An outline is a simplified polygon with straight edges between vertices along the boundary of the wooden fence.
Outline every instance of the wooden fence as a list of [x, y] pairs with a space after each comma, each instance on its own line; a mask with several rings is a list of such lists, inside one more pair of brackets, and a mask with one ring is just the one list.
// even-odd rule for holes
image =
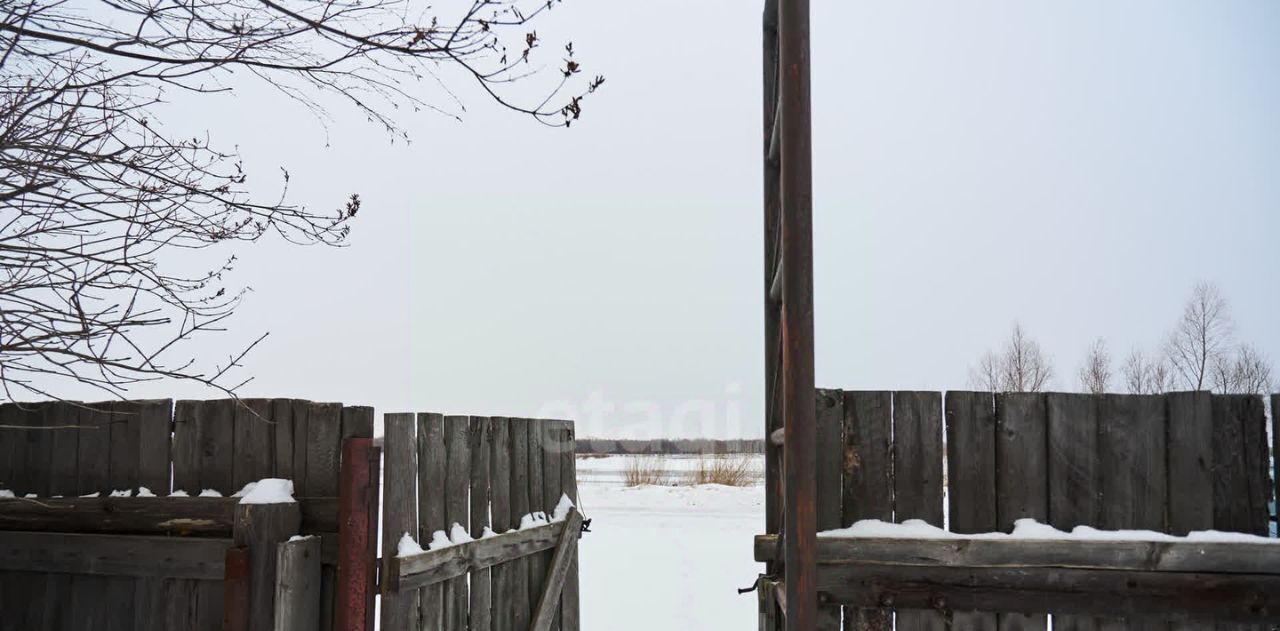
[[[425, 414], [385, 414], [385, 454], [381, 628], [385, 631], [428, 629], [487, 631], [525, 631], [529, 629], [579, 630], [578, 585], [576, 547], [582, 518], [573, 510], [560, 522], [485, 538], [486, 526], [498, 534], [520, 528], [522, 517], [539, 511], [552, 512], [564, 494], [577, 501], [573, 426], [572, 422], [495, 417], [448, 416]], [[406, 533], [426, 547], [436, 531], [448, 532], [456, 523], [477, 541], [398, 558], [397, 545]]]
[[[366, 542], [370, 568], [375, 536], [351, 532], [353, 526], [376, 524], [377, 477], [344, 480], [343, 447], [351, 459], [360, 443], [371, 449], [373, 409], [286, 399], [248, 399], [208, 401], [130, 401], [95, 403], [55, 402], [0, 405], [0, 487], [17, 495], [0, 503], [0, 629], [174, 629], [273, 628], [277, 562], [322, 566], [315, 596], [318, 630], [333, 629], [337, 615], [372, 616], [372, 595], [370, 573], [344, 564], [342, 593], [338, 594], [340, 548]], [[297, 504], [249, 506], [230, 496], [249, 482], [272, 477], [293, 480]], [[310, 542], [275, 549], [275, 545], [298, 533], [319, 536]], [[342, 514], [339, 497], [364, 503], [363, 514]], [[158, 497], [111, 497], [112, 491], [137, 491], [142, 486]], [[358, 612], [336, 606], [362, 598]], [[223, 497], [196, 497], [209, 490]], [[179, 490], [191, 497], [166, 497]]]
[[[960, 534], [1010, 530], [1018, 518], [1032, 518], [1066, 531], [1080, 524], [1105, 529], [1143, 529], [1178, 534], [1210, 529], [1268, 535], [1270, 528], [1269, 501], [1275, 488], [1269, 466], [1265, 411], [1262, 397], [1185, 392], [1162, 395], [1113, 395], [959, 392], [874, 392], [818, 390], [817, 529], [842, 528], [864, 518], [896, 522], [917, 518]], [[1046, 615], [945, 610], [935, 605], [928, 610], [896, 609], [896, 625], [899, 630], [957, 628], [1027, 630], [1046, 629]], [[888, 630], [891, 622], [889, 609], [850, 609], [843, 611], [843, 629]], [[1137, 628], [1141, 621], [1055, 616], [1054, 629], [1104, 627]], [[840, 606], [823, 606], [820, 628], [841, 628]], [[762, 605], [762, 620], [771, 624], [773, 612]], [[1279, 395], [1272, 397], [1272, 409], [1280, 409]], [[773, 559], [776, 555], [759, 551], [758, 558]]]

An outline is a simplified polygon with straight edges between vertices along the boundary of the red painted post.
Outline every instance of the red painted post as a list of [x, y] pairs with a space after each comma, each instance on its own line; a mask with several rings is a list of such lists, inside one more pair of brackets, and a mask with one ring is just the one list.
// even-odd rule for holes
[[228, 549], [225, 556], [223, 605], [224, 615], [223, 631], [248, 631], [249, 627], [250, 574], [248, 549], [244, 547], [233, 547]]
[[380, 449], [374, 446], [372, 438], [347, 438], [343, 444], [339, 505], [339, 542], [337, 576], [337, 604], [336, 631], [372, 631], [375, 593], [376, 535], [378, 527], [378, 510]]

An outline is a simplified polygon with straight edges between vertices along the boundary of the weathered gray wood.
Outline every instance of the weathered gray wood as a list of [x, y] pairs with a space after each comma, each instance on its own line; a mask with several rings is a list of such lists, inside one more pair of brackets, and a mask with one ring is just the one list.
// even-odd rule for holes
[[117, 401], [111, 403], [109, 410], [110, 438], [109, 455], [108, 487], [112, 490], [132, 490], [138, 486], [139, 436], [139, 420], [128, 401]]
[[1167, 425], [1168, 471], [1168, 518], [1169, 533], [1183, 535], [1196, 530], [1208, 530], [1213, 528], [1213, 478], [1212, 474], [1213, 444], [1212, 404], [1209, 392], [1179, 392], [1167, 394], [1168, 417]]
[[[447, 461], [443, 416], [439, 414], [421, 414], [417, 416], [418, 462], [418, 472], [419, 540], [425, 548], [432, 538], [434, 532], [438, 530], [447, 531], [448, 525], [445, 520], [445, 488]], [[442, 585], [432, 585], [420, 591], [420, 613], [422, 629], [444, 629], [444, 594]]]
[[[79, 406], [72, 402], [55, 402], [46, 408], [45, 427], [59, 427], [53, 431], [50, 453], [50, 473], [48, 495], [74, 497], [77, 491], [78, 451], [79, 430], [74, 427], [79, 421]], [[29, 619], [27, 628], [62, 629], [67, 618], [66, 603], [73, 590], [74, 575], [69, 573], [48, 573], [44, 580], [44, 600], [39, 612], [39, 620]], [[0, 522], [9, 514], [8, 508], [17, 504], [0, 504]], [[27, 600], [27, 607], [34, 609], [31, 605], [42, 602], [34, 597]], [[41, 504], [61, 500], [42, 499]], [[167, 485], [167, 465], [166, 461], [166, 489]], [[39, 523], [47, 523], [44, 519]]]
[[305, 482], [308, 478], [307, 469], [307, 451], [311, 434], [311, 417], [313, 409], [311, 402], [303, 400], [291, 400], [291, 415], [293, 423], [293, 451], [292, 462], [296, 492], [305, 496]]
[[414, 414], [384, 414], [383, 462], [382, 547], [380, 622], [381, 629], [418, 629], [418, 593], [412, 590], [397, 591], [392, 577], [399, 576], [391, 571], [393, 561], [397, 554], [398, 543], [403, 535], [419, 536], [417, 513], [418, 499], [416, 488], [418, 470], [415, 423]]
[[[172, 490], [181, 490], [193, 496], [198, 495], [200, 491], [199, 465], [198, 418], [200, 402], [189, 400], [179, 400], [174, 403], [174, 410], [172, 446], [173, 473]], [[182, 588], [174, 588], [175, 593], [194, 590], [194, 585], [189, 585], [190, 589]]]
[[231, 542], [225, 539], [127, 536], [69, 533], [7, 532], [0, 536], [0, 570], [24, 572], [55, 572], [103, 576], [182, 578], [220, 580], [223, 575], [223, 557]]
[[235, 485], [233, 467], [235, 461], [234, 448], [234, 415], [236, 402], [232, 399], [200, 401], [196, 418], [197, 436], [199, 450], [200, 490], [211, 489], [229, 496], [240, 489]]
[[[508, 419], [501, 417], [491, 417], [490, 422], [491, 441], [490, 458], [491, 516], [494, 532], [502, 533], [514, 527], [511, 511], [511, 442]], [[513, 574], [509, 563], [493, 565], [491, 573], [492, 594], [491, 621], [493, 631], [513, 631], [512, 620], [514, 614], [512, 604]]]
[[[819, 536], [817, 547], [817, 561], [823, 565], [850, 563], [934, 567], [1072, 568], [1083, 569], [1245, 574], [1280, 574], [1280, 546], [1269, 543], [1179, 541], [1140, 541], [999, 539], [907, 539]], [[754, 542], [755, 561], [764, 562], [777, 559], [775, 535], [757, 535]]]
[[303, 482], [302, 495], [314, 497], [338, 497], [342, 405], [337, 403], [312, 403], [306, 439], [307, 469]]
[[[464, 531], [469, 529], [470, 508], [468, 494], [470, 486], [469, 476], [471, 472], [470, 453], [470, 418], [465, 416], [445, 416], [444, 421], [445, 444], [447, 459], [445, 485], [445, 516], [446, 530], [452, 537], [452, 528], [454, 524], [460, 525]], [[469, 593], [466, 577], [457, 577], [446, 582], [444, 588], [445, 610], [445, 630], [450, 631], [466, 631]]]
[[275, 434], [272, 416], [272, 401], [265, 399], [241, 399], [235, 403], [233, 414], [233, 450], [235, 457], [233, 468], [233, 484], [238, 490], [248, 483], [273, 476], [272, 460], [275, 450]]
[[1172, 572], [1148, 572], [1050, 568], [913, 567], [863, 564], [819, 565], [817, 580], [818, 591], [838, 602], [855, 606], [946, 607], [957, 609], [987, 608], [1039, 616], [1035, 612], [1112, 616], [1157, 617], [1172, 621], [1204, 619], [1280, 621], [1280, 576], [1273, 574], [1211, 574]]
[[272, 441], [273, 446], [272, 467], [273, 477], [298, 481], [294, 468], [294, 434], [293, 401], [289, 399], [271, 399]]
[[[948, 391], [945, 396], [945, 402], [949, 520], [949, 529], [960, 534], [991, 532], [998, 529], [996, 510], [996, 433], [994, 395], [988, 392]], [[957, 611], [952, 613], [953, 628], [969, 631], [995, 631], [997, 624], [996, 614], [988, 612]]]
[[138, 416], [138, 429], [139, 455], [137, 481], [139, 486], [146, 487], [158, 496], [168, 495], [171, 490], [171, 435], [173, 428], [173, 401], [169, 399], [133, 401], [133, 410]]
[[[901, 391], [893, 393], [893, 449], [895, 522], [903, 522], [909, 519], [921, 519], [934, 526], [943, 527], [943, 490], [942, 403], [940, 394], [936, 392]], [[896, 611], [896, 628], [902, 631], [916, 631], [942, 629], [947, 625], [945, 619], [938, 612], [900, 609]]]
[[[508, 423], [512, 450], [510, 465], [511, 518], [517, 525], [522, 517], [531, 512], [531, 505], [529, 471], [529, 421], [525, 419], [511, 418]], [[510, 563], [513, 578], [511, 596], [512, 618], [512, 628], [518, 631], [528, 628], [531, 614], [530, 597], [530, 560], [522, 558]]]
[[[1272, 453], [1274, 470], [1273, 475], [1275, 486], [1273, 498], [1277, 507], [1277, 518], [1280, 519], [1280, 393], [1272, 395], [1270, 400], [1271, 406], [1270, 410], [1272, 423], [1271, 428], [1273, 443], [1273, 449]], [[1277, 528], [1280, 529], [1280, 523]]]
[[[819, 531], [835, 529], [842, 527], [842, 512], [841, 501], [843, 490], [843, 449], [835, 447], [844, 444], [844, 428], [843, 393], [838, 390], [819, 389], [816, 396], [815, 415], [818, 448], [815, 467], [816, 479], [816, 495], [817, 527]], [[820, 606], [817, 613], [817, 630], [837, 630], [841, 628], [841, 608], [837, 606]]]
[[49, 478], [51, 474], [51, 455], [53, 430], [48, 429], [48, 412], [51, 402], [31, 404], [25, 412], [26, 424], [33, 428], [25, 432], [26, 443], [25, 450], [26, 462], [22, 472], [21, 494], [33, 493], [42, 496], [48, 496]]
[[[1036, 393], [1003, 393], [996, 396], [997, 424], [997, 478], [996, 483], [998, 527], [1002, 530], [1010, 530], [1018, 518], [1032, 518], [1045, 523], [1048, 518], [1047, 420], [1044, 395]], [[1002, 613], [997, 616], [1000, 631], [1037, 631], [1047, 628], [1047, 618], [1042, 615], [1026, 615], [1015, 613]]]
[[[563, 493], [577, 506], [578, 494], [576, 476], [576, 444], [574, 424], [572, 421], [562, 421], [560, 427], [563, 448], [559, 456], [560, 466], [560, 479]], [[561, 603], [561, 627], [563, 631], [578, 631], [580, 627], [580, 598], [578, 558], [576, 552], [570, 559], [570, 569], [562, 590]]]
[[0, 404], [0, 488], [13, 490], [15, 486], [15, 475], [20, 475], [21, 468], [19, 462], [25, 451], [25, 430], [21, 429], [20, 409], [18, 404], [10, 402]]
[[566, 518], [551, 561], [547, 569], [537, 606], [531, 624], [531, 631], [548, 631], [552, 626], [560, 601], [560, 592], [570, 568], [570, 560], [576, 555], [577, 547], [576, 543], [581, 529], [582, 518], [576, 509], [571, 509]]
[[1219, 530], [1266, 534], [1266, 524], [1263, 494], [1258, 483], [1265, 470], [1261, 475], [1251, 467], [1257, 460], [1255, 453], [1258, 443], [1248, 440], [1258, 432], [1250, 430], [1261, 411], [1259, 398], [1246, 395], [1213, 395], [1212, 400], [1213, 430], [1214, 528]]
[[307, 537], [299, 540], [280, 543], [277, 547], [277, 573], [275, 587], [274, 631], [315, 631], [320, 623], [320, 537]]
[[[542, 461], [544, 448], [542, 442], [544, 435], [543, 426], [545, 421], [538, 419], [528, 419], [527, 424], [529, 439], [528, 451], [530, 512], [544, 512], [548, 509], [544, 504], [544, 485]], [[547, 569], [549, 553], [530, 555], [526, 560], [529, 567], [529, 578], [528, 582], [530, 615], [531, 624], [534, 610], [538, 604]]]
[[351, 438], [372, 438], [374, 429], [374, 408], [367, 406], [343, 406], [342, 411], [342, 428], [341, 435], [342, 439]]
[[469, 572], [507, 563], [540, 552], [551, 550], [561, 538], [564, 522], [557, 522], [551, 524], [513, 531], [483, 539], [438, 549], [396, 559], [392, 570], [398, 578], [399, 590], [404, 590], [434, 584], [464, 576]]
[[107, 497], [71, 498], [28, 500], [22, 498], [0, 499], [0, 530], [50, 531], [127, 534], [166, 533], [231, 533], [236, 498], [141, 498]]
[[[845, 391], [844, 396], [844, 424], [842, 520], [842, 525], [847, 526], [861, 519], [893, 520], [892, 419], [892, 395], [888, 392]], [[844, 625], [845, 630], [870, 631], [888, 631], [892, 626], [892, 615], [891, 611], [853, 610], [845, 608]]]
[[113, 489], [109, 489], [110, 447], [110, 402], [88, 403], [80, 410], [79, 421], [80, 427], [78, 440], [77, 477], [77, 495], [85, 495], [95, 493], [107, 494]]
[[1135, 528], [1162, 531], [1165, 527], [1165, 509], [1167, 494], [1165, 454], [1165, 398], [1160, 395], [1103, 395], [1099, 415], [1099, 456], [1101, 497], [1102, 501], [1099, 525], [1107, 529]]
[[[491, 454], [490, 435], [490, 418], [471, 417], [469, 452], [471, 459], [469, 504], [470, 508], [470, 535], [475, 539], [481, 538], [489, 525], [490, 487], [490, 458]], [[487, 569], [472, 572], [469, 579], [469, 631], [489, 631], [492, 627], [492, 598], [491, 571]]]
[[299, 532], [300, 526], [300, 512], [296, 503], [275, 504], [237, 504], [233, 537], [235, 544], [249, 548], [250, 590], [250, 629], [270, 629], [274, 622], [274, 603], [277, 562], [277, 546]]
[[[1100, 511], [1098, 440], [1099, 431], [1098, 420], [1099, 398], [1092, 394], [1050, 393], [1046, 395], [1049, 448], [1047, 458], [1049, 514], [1048, 523], [1067, 532], [1079, 525], [1098, 526]], [[1063, 614], [1054, 617], [1054, 631], [1092, 631], [1097, 625], [1093, 618]]]

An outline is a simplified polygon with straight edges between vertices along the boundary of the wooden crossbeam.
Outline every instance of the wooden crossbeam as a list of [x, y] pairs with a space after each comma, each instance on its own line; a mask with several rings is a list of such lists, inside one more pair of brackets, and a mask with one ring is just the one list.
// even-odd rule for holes
[[[18, 530], [26, 531], [133, 534], [151, 534], [172, 533], [214, 535], [231, 534], [238, 497], [205, 497], [151, 498], [97, 497], [88, 498], [0, 498], [0, 531]], [[298, 498], [303, 533], [338, 532], [338, 498]]]
[[540, 599], [530, 627], [531, 631], [548, 631], [552, 624], [562, 588], [569, 571], [571, 562], [576, 554], [577, 542], [581, 532], [582, 517], [575, 508], [570, 510], [565, 520], [565, 526], [560, 534], [555, 553], [547, 573]]
[[388, 589], [394, 592], [422, 587], [450, 579], [464, 576], [470, 572], [501, 564], [558, 546], [567, 522], [564, 521], [506, 533], [469, 542], [407, 556], [390, 558]]
[[49, 572], [96, 575], [209, 580], [222, 580], [224, 576], [225, 556], [233, 541], [227, 539], [153, 537], [112, 535], [29, 532], [5, 532], [0, 538], [0, 571]]

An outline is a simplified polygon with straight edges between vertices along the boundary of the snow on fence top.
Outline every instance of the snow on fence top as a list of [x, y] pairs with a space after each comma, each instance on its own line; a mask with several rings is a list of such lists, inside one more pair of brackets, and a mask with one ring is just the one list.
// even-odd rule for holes
[[964, 534], [950, 532], [918, 519], [907, 520], [902, 523], [890, 523], [875, 519], [861, 520], [846, 528], [818, 532], [818, 537], [847, 538], [986, 540], [1056, 540], [1101, 541], [1191, 542], [1247, 543], [1258, 544], [1280, 544], [1280, 539], [1271, 538], [1241, 533], [1210, 530], [1204, 531], [1194, 531], [1183, 537], [1147, 530], [1100, 530], [1086, 526], [1077, 526], [1069, 533], [1028, 518], [1016, 520], [1012, 533], [995, 532]]

